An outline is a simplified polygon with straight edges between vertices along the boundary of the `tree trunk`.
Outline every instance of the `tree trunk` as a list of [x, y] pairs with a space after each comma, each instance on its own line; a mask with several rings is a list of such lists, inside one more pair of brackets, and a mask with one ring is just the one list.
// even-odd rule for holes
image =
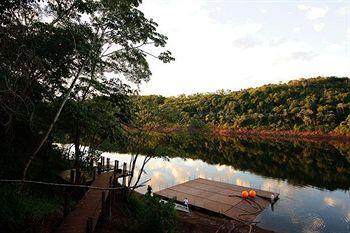
[[75, 131], [75, 137], [74, 141], [75, 151], [75, 166], [76, 168], [80, 167], [80, 154], [81, 156], [80, 149], [80, 137], [79, 124], [79, 120], [77, 120], [77, 125]]
[[75, 84], [79, 77], [84, 67], [87, 60], [85, 60], [82, 65], [77, 72], [66, 94], [65, 95], [63, 100], [55, 116], [46, 132], [44, 136], [34, 151], [25, 165], [23, 172], [22, 179], [23, 180], [27, 179], [26, 178], [28, 169], [31, 163], [38, 153], [46, 141], [53, 128], [59, 117], [65, 104], [74, 88]]

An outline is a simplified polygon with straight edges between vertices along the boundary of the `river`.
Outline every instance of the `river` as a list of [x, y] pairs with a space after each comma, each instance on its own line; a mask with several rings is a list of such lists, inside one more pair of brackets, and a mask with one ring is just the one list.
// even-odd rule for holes
[[[149, 183], [155, 191], [199, 177], [280, 193], [280, 200], [275, 204], [273, 209], [267, 208], [257, 218], [260, 227], [280, 232], [327, 232], [346, 233], [350, 232], [350, 146], [346, 143], [291, 142], [287, 141], [271, 141], [254, 139], [223, 138], [193, 135], [172, 136], [163, 142], [164, 146], [155, 153], [157, 157], [151, 159], [145, 168], [145, 172], [142, 177], [142, 181], [151, 179]], [[117, 152], [103, 153], [103, 156], [129, 163], [131, 154], [126, 147]], [[140, 169], [141, 156], [138, 161], [137, 168]], [[144, 154], [150, 153], [145, 147]]]

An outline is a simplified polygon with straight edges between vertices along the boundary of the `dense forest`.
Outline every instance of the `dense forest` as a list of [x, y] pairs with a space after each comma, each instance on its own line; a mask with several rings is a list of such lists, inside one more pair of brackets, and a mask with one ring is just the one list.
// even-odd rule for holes
[[162, 124], [171, 127], [201, 127], [205, 126], [214, 127], [240, 129], [279, 130], [308, 131], [316, 131], [328, 133], [332, 132], [340, 134], [350, 134], [350, 79], [346, 78], [330, 77], [318, 77], [316, 78], [294, 80], [284, 84], [274, 84], [266, 85], [256, 88], [251, 88], [239, 91], [220, 91], [216, 93], [208, 94], [182, 95], [175, 97], [166, 97], [153, 95], [149, 96], [136, 96], [134, 100], [139, 109], [138, 111], [142, 114], [149, 117], [150, 121], [149, 126], [154, 126]]

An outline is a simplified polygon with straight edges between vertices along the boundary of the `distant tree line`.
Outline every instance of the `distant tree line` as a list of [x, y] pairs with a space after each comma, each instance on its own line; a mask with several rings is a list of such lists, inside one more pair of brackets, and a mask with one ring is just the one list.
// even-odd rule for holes
[[149, 124], [157, 125], [160, 120], [165, 121], [168, 127], [200, 127], [215, 126], [225, 128], [232, 128], [279, 130], [334, 132], [342, 134], [350, 134], [350, 78], [326, 77], [315, 78], [294, 80], [284, 84], [274, 84], [266, 85], [256, 88], [251, 88], [239, 91], [220, 91], [216, 93], [198, 94], [186, 96], [182, 95], [175, 97], [166, 97], [154, 95], [146, 96], [138, 96], [134, 97], [134, 101], [138, 107], [138, 111], [145, 115], [151, 115], [150, 119], [154, 119]]
[[[333, 144], [325, 143], [311, 143], [313, 142], [251, 139], [232, 137], [218, 137], [209, 133], [195, 132], [190, 134], [185, 132], [178, 133], [159, 134], [153, 132], [148, 135], [143, 135], [148, 143], [144, 143], [139, 149], [143, 155], [150, 155], [163, 158], [190, 158], [196, 160], [201, 160], [207, 163], [215, 165], [227, 165], [242, 171], [248, 171], [265, 177], [269, 177], [286, 180], [290, 183], [296, 185], [312, 185], [323, 189], [334, 190], [339, 189], [348, 190], [350, 186], [350, 147], [348, 143], [334, 142]], [[129, 141], [126, 145], [115, 149], [122, 153], [131, 153], [134, 149], [135, 144]], [[155, 151], [154, 145], [159, 145]]]

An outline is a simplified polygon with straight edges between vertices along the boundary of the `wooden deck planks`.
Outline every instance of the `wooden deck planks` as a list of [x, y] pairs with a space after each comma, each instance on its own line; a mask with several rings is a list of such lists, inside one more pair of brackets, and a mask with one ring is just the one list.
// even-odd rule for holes
[[[57, 230], [56, 233], [86, 233], [86, 224], [89, 217], [93, 217], [93, 229], [94, 229], [99, 215], [101, 210], [101, 204], [102, 190], [89, 189], [86, 193], [82, 200], [78, 203], [74, 210], [67, 216]], [[109, 177], [113, 176], [113, 171], [107, 172], [96, 176], [96, 180], [92, 184], [92, 186], [107, 188], [109, 185]]]
[[169, 199], [174, 198], [181, 202], [187, 197], [190, 205], [224, 215], [230, 218], [247, 221], [253, 221], [261, 211], [270, 205], [270, 200], [271, 194], [274, 194], [277, 198], [278, 194], [256, 189], [254, 189], [257, 193], [257, 198], [245, 200], [240, 197], [242, 190], [250, 190], [251, 188], [214, 181], [200, 178], [180, 184], [176, 185], [166, 189], [161, 190], [155, 193], [157, 195]]

